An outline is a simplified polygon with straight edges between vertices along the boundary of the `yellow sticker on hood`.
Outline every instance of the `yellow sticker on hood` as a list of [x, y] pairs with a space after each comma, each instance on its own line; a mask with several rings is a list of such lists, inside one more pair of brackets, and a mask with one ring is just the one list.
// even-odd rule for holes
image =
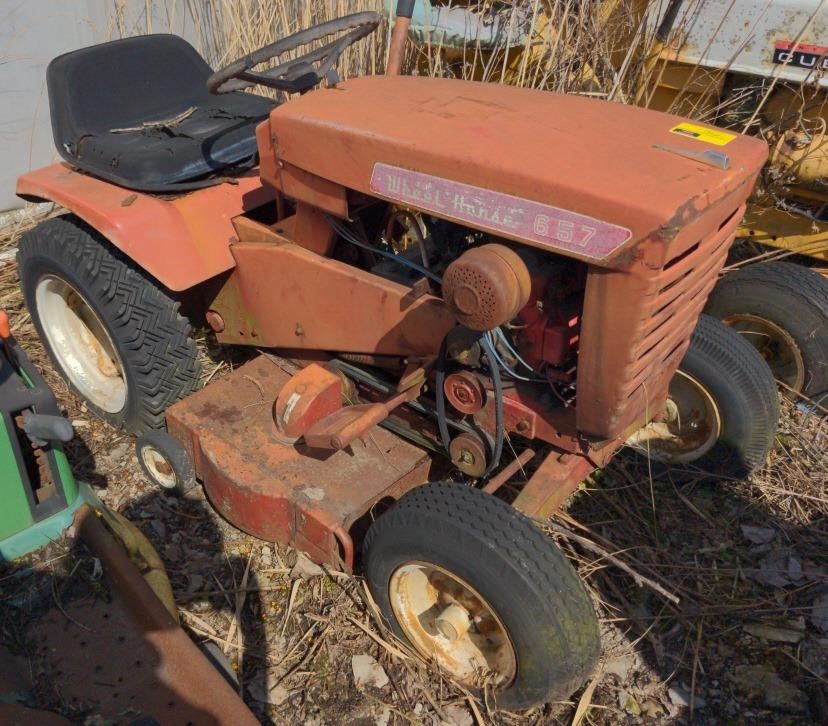
[[670, 129], [670, 132], [695, 139], [718, 146], [723, 146], [731, 142], [738, 135], [732, 133], [687, 122], [683, 122]]

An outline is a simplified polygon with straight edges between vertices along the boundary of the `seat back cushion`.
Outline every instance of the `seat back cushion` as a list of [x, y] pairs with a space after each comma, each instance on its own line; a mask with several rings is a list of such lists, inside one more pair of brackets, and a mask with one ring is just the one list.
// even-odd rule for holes
[[86, 134], [106, 133], [112, 129], [135, 125], [137, 121], [149, 121], [168, 118], [191, 106], [200, 104], [209, 94], [206, 88], [206, 80], [213, 71], [191, 45], [181, 38], [173, 35], [159, 34], [122, 39], [71, 52], [55, 58], [47, 68], [47, 82], [55, 142], [60, 150], [67, 144], [73, 145]]
[[57, 151], [73, 166], [128, 188], [159, 192], [181, 190], [179, 186], [237, 163], [251, 160], [256, 153], [255, 125], [268, 115], [274, 104], [270, 99], [246, 93], [210, 94], [205, 83], [213, 70], [190, 44], [175, 35], [136, 36], [67, 53], [53, 60], [46, 71], [53, 131]]

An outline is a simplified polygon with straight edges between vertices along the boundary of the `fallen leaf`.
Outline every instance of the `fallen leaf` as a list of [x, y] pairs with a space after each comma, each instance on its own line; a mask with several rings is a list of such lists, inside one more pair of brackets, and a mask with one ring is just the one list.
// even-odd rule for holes
[[743, 626], [743, 629], [749, 634], [762, 639], [774, 642], [797, 643], [804, 637], [804, 633], [800, 631], [791, 629], [756, 623]]
[[824, 633], [828, 633], [828, 592], [816, 597], [812, 605], [810, 619], [814, 626]]
[[272, 705], [280, 705], [286, 701], [290, 696], [290, 692], [283, 686], [277, 683], [277, 677], [275, 673], [269, 672], [259, 672], [252, 683], [247, 684], [247, 689], [250, 694], [255, 700]]
[[740, 525], [743, 536], [752, 543], [757, 544], [766, 544], [772, 541], [776, 535], [776, 530], [770, 528], [748, 525]]
[[297, 555], [297, 560], [291, 572], [291, 578], [301, 577], [303, 579], [309, 579], [313, 577], [324, 575], [324, 570], [317, 564], [312, 561], [304, 554], [300, 552]]

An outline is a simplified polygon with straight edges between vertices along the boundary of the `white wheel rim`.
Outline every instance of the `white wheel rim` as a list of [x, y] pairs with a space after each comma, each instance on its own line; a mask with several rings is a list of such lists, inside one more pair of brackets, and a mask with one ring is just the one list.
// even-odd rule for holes
[[679, 369], [671, 380], [666, 409], [666, 420], [652, 421], [628, 439], [626, 444], [656, 461], [668, 464], [691, 463], [708, 453], [715, 445], [721, 435], [722, 427], [721, 417], [714, 399], [707, 389], [696, 379]]
[[416, 561], [397, 567], [389, 581], [389, 599], [397, 621], [410, 643], [426, 658], [433, 658], [439, 666], [465, 685], [482, 688], [487, 683], [502, 687], [513, 681], [517, 671], [516, 655], [504, 625], [489, 604], [470, 586], [458, 577], [433, 564]]
[[38, 316], [51, 349], [60, 367], [78, 392], [93, 405], [108, 413], [118, 413], [125, 407], [127, 388], [123, 372], [123, 366], [110, 337], [99, 318], [84, 297], [66, 281], [52, 275], [41, 278], [34, 293]]
[[166, 457], [154, 447], [148, 446], [144, 446], [141, 451], [141, 458], [144, 465], [152, 478], [157, 484], [166, 489], [173, 489], [176, 485], [176, 477], [173, 469]]

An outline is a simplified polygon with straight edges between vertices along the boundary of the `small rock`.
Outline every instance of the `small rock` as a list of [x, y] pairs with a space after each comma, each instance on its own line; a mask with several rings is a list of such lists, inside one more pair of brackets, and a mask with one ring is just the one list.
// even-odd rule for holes
[[673, 705], [687, 707], [690, 701], [689, 696], [684, 690], [676, 686], [672, 686], [668, 688], [668, 697]]
[[277, 684], [277, 678], [275, 673], [269, 672], [266, 674], [260, 672], [252, 683], [247, 686], [248, 691], [255, 700], [272, 705], [280, 705], [286, 701], [290, 696], [290, 692], [284, 686]]
[[154, 519], [150, 521], [150, 526], [157, 536], [160, 541], [166, 540], [167, 529], [163, 521], [158, 519]]
[[181, 546], [177, 544], [169, 544], [164, 547], [164, 555], [166, 560], [173, 562], [178, 562], [182, 560], [183, 556], [183, 551]]
[[313, 562], [304, 554], [300, 552], [297, 555], [297, 559], [295, 564], [291, 571], [291, 578], [301, 577], [303, 579], [307, 579], [318, 576], [324, 575], [324, 570], [317, 564]]
[[802, 563], [795, 557], [789, 557], [787, 565], [787, 575], [792, 583], [797, 583], [803, 579]]
[[735, 667], [732, 678], [737, 687], [744, 692], [755, 694], [757, 698], [761, 698], [766, 706], [788, 712], [801, 713], [806, 709], [807, 698], [804, 693], [789, 683], [778, 677], [775, 672], [763, 666], [744, 665]]
[[741, 530], [744, 537], [749, 541], [755, 544], [766, 544], [772, 541], [776, 535], [776, 531], [774, 529], [749, 525], [741, 525]]
[[357, 688], [361, 690], [369, 686], [380, 689], [388, 685], [389, 679], [385, 671], [376, 660], [371, 656], [366, 654], [352, 656], [352, 667], [354, 682]]
[[[689, 707], [691, 699], [689, 693], [686, 688], [675, 685], [668, 688], [668, 696], [671, 702], [674, 706]], [[694, 708], [704, 708], [706, 705], [706, 700], [697, 694], [693, 699]]]
[[802, 662], [806, 668], [820, 677], [825, 677], [828, 673], [828, 640], [807, 639], [802, 645], [800, 651]]
[[799, 583], [803, 578], [801, 561], [790, 549], [774, 549], [759, 561], [757, 569], [744, 569], [745, 575], [751, 579], [764, 585], [774, 587], [785, 587]]
[[441, 721], [442, 726], [473, 726], [474, 722], [473, 717], [466, 707], [458, 704], [453, 704], [442, 709], [449, 721]]
[[375, 718], [375, 726], [388, 726], [391, 716], [391, 712], [389, 708], [385, 707], [380, 714], [380, 715]]
[[626, 682], [629, 673], [635, 665], [635, 654], [631, 652], [620, 656], [615, 657], [608, 661], [604, 667], [604, 671], [617, 676], [622, 684]]
[[263, 546], [261, 549], [261, 556], [264, 557], [271, 557], [272, 555], [272, 551], [270, 547], [268, 546]]
[[755, 637], [774, 642], [797, 643], [804, 637], [804, 633], [800, 631], [788, 628], [776, 627], [757, 623], [743, 626], [744, 630]]
[[131, 446], [129, 442], [122, 442], [116, 445], [103, 456], [102, 457], [102, 462], [109, 466], [116, 466], [130, 450]]

